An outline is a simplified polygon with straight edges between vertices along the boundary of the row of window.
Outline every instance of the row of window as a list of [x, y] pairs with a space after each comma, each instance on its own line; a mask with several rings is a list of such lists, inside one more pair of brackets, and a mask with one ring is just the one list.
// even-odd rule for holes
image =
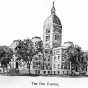
[[[60, 40], [61, 36], [62, 35], [57, 34], [55, 35], [54, 36], [54, 40]], [[46, 41], [49, 41], [50, 39], [50, 35], [47, 35], [46, 37]]]
[[59, 55], [60, 54], [60, 50], [56, 50], [55, 52], [54, 50], [54, 55], [58, 55], [57, 54]]
[[58, 67], [58, 70], [60, 68], [60, 64], [58, 64], [58, 66], [54, 64], [54, 69]]
[[60, 56], [59, 56], [54, 56], [54, 61], [57, 60], [57, 57], [58, 57], [58, 61], [60, 58]]
[[69, 64], [65, 64], [65, 63], [61, 65], [61, 68], [64, 69], [70, 69], [70, 65]]
[[[43, 71], [43, 74], [60, 74], [60, 71], [52, 71], [54, 72], [48, 71]], [[62, 71], [62, 74], [69, 74], [69, 71]], [[39, 70], [35, 70], [35, 74], [40, 74], [40, 71]]]
[[[52, 31], [61, 33], [62, 32], [61, 28], [62, 30], [62, 27], [56, 26], [54, 24], [54, 30]], [[50, 28], [47, 28], [46, 31], [46, 33], [50, 33]]]
[[52, 71], [54, 72], [48, 71], [44, 71], [43, 74], [53, 74], [51, 73], [55, 74], [59, 74], [61, 72], [57, 71]]

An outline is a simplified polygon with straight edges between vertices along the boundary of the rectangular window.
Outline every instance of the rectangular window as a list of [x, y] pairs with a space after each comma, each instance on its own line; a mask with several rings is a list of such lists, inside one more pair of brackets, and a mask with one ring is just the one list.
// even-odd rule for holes
[[61, 67], [63, 70], [64, 68], [64, 62]]
[[56, 73], [54, 70], [54, 75]]
[[50, 36], [46, 36], [46, 41], [49, 41], [50, 40]]
[[48, 66], [50, 66], [50, 63], [48, 63]]
[[64, 75], [64, 70], [63, 73]]
[[60, 56], [58, 56], [58, 61], [60, 58]]
[[58, 70], [58, 75], [60, 73]]
[[58, 40], [59, 39], [59, 35], [57, 35], [59, 34], [55, 35], [55, 40]]
[[46, 71], [44, 71], [44, 74], [46, 74]]
[[48, 71], [48, 74], [50, 74], [50, 71]]

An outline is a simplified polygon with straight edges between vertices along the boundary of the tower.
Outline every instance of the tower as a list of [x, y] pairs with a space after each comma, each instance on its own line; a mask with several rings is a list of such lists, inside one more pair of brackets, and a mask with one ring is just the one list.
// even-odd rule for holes
[[[61, 69], [61, 49], [62, 35], [62, 27], [61, 22], [59, 18], [60, 17], [57, 17], [55, 8], [54, 3], [53, 1], [53, 5], [51, 9], [51, 15], [45, 20], [43, 28], [43, 41], [45, 52], [46, 57], [47, 55], [46, 59], [46, 61], [52, 68], [51, 69], [51, 73], [54, 74], [59, 74]], [[50, 59], [49, 62], [47, 59]], [[51, 56], [50, 57], [50, 58], [47, 57]]]
[[56, 15], [56, 14], [55, 10], [56, 12], [54, 5], [54, 1], [53, 4], [51, 11], [51, 15], [45, 20], [43, 28], [43, 38], [44, 48], [47, 49], [52, 48], [56, 48], [61, 46], [61, 42], [62, 38], [61, 39], [62, 35], [62, 26], [60, 20]]

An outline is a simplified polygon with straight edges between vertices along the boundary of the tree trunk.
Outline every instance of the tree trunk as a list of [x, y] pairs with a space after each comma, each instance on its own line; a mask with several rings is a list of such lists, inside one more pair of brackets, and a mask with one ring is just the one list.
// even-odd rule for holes
[[70, 69], [72, 75], [72, 63], [70, 61]]
[[30, 64], [28, 60], [27, 65], [29, 72], [30, 75]]

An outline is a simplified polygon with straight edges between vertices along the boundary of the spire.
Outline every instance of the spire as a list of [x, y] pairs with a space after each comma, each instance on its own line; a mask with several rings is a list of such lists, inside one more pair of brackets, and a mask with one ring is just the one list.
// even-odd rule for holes
[[56, 9], [55, 11], [55, 9], [54, 2], [53, 0], [53, 5], [51, 10], [51, 14], [55, 14]]

